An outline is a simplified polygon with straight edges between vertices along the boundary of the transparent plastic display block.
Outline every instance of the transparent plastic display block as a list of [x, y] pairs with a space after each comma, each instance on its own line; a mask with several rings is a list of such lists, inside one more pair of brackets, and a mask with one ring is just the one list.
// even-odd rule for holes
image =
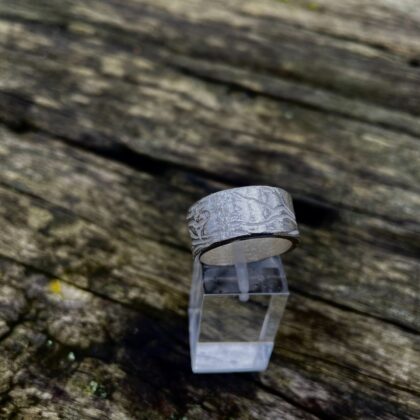
[[190, 347], [193, 372], [199, 373], [263, 371], [267, 368], [274, 344], [275, 337], [289, 293], [283, 265], [280, 257], [271, 257], [260, 261], [248, 263], [243, 261], [239, 254], [233, 266], [214, 266], [202, 264], [197, 257], [194, 263], [193, 282], [190, 299], [189, 316]]

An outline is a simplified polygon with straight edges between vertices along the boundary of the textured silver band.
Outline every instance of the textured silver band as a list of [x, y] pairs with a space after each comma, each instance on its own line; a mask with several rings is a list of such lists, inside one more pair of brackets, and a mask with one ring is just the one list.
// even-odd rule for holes
[[282, 254], [297, 245], [299, 235], [291, 197], [286, 191], [280, 188], [265, 186], [248, 186], [220, 191], [209, 195], [200, 200], [190, 207], [187, 218], [189, 231], [192, 241], [192, 248], [194, 257], [199, 256], [201, 261], [206, 264], [217, 265], [229, 265], [233, 263], [235, 251], [231, 243], [235, 240], [235, 247], [240, 246], [247, 261], [254, 261]]

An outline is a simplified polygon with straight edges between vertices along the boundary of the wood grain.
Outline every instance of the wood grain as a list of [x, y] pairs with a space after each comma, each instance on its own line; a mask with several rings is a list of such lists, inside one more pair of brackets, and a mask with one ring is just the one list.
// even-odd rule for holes
[[[415, 0], [362, 2], [247, 0], [170, 2], [95, 0], [88, 2], [19, 1], [0, 4], [0, 342], [0, 416], [6, 418], [151, 418], [412, 419], [420, 418], [420, 239], [420, 145], [419, 102], [420, 17]], [[189, 366], [186, 313], [191, 272], [190, 244], [185, 223], [186, 209], [197, 199], [218, 189], [249, 184], [279, 185], [293, 194], [303, 245], [284, 259], [292, 292], [269, 369], [261, 374], [229, 375], [192, 375]]]

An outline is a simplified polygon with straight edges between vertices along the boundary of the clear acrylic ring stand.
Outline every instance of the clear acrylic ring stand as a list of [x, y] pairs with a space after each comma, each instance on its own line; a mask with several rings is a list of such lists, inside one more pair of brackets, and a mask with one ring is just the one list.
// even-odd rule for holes
[[286, 277], [280, 256], [266, 258], [255, 262], [247, 262], [239, 241], [232, 241], [234, 264], [226, 266], [207, 265], [201, 262], [198, 256], [194, 259], [193, 272], [193, 279], [190, 297], [189, 312], [189, 325], [191, 360], [193, 373], [245, 372], [261, 371], [267, 368], [274, 344], [275, 336], [289, 295]]

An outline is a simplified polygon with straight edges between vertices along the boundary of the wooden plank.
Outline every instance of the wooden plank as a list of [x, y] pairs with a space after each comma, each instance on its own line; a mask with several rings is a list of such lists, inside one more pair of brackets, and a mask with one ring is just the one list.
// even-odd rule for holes
[[[59, 63], [66, 62], [65, 68], [55, 60], [40, 60], [27, 54], [4, 54], [6, 71], [19, 93], [16, 97], [11, 90], [1, 96], [0, 105], [9, 124], [28, 125], [88, 146], [108, 149], [121, 144], [141, 154], [214, 175], [220, 174], [231, 182], [260, 183], [280, 183], [294, 194], [310, 197], [335, 205], [375, 214], [407, 224], [418, 221], [416, 209], [420, 204], [420, 198], [416, 187], [419, 177], [417, 161], [420, 157], [417, 138], [404, 134], [393, 131], [331, 115], [260, 97], [252, 99], [244, 98], [242, 93], [232, 93], [166, 69], [148, 58], [134, 59], [128, 54], [120, 53], [108, 55], [103, 51], [97, 64], [91, 57], [100, 47], [90, 45], [84, 53], [79, 51], [82, 44], [78, 42], [72, 45], [78, 50], [73, 54], [63, 48]], [[54, 89], [45, 90], [45, 77], [54, 79], [60, 85], [60, 98]], [[20, 63], [17, 71], [13, 64], [18, 58]], [[115, 77], [118, 68], [127, 69]], [[21, 35], [25, 40], [30, 39], [28, 35]], [[363, 150], [363, 158], [358, 154]]]
[[[40, 198], [38, 206], [57, 206], [57, 218], [69, 219], [66, 224], [71, 225], [75, 213], [77, 228], [73, 232], [68, 228], [69, 239], [86, 237], [84, 246], [96, 247], [94, 237], [98, 241], [110, 241], [98, 258], [112, 264], [130, 259], [130, 253], [134, 254], [138, 248], [152, 249], [159, 261], [159, 269], [179, 277], [175, 284], [189, 285], [190, 258], [189, 251], [189, 239], [186, 234], [185, 217], [189, 205], [216, 186], [211, 183], [196, 186], [189, 192], [173, 188], [186, 185], [184, 172], [174, 171], [159, 176], [137, 172], [119, 165], [111, 165], [64, 145], [59, 145], [44, 136], [15, 137], [11, 132], [3, 131], [0, 163], [4, 169], [0, 177], [4, 199], [11, 200], [13, 209], [20, 205], [23, 215], [29, 202], [20, 203], [11, 187], [21, 192]], [[287, 257], [291, 270], [292, 285], [303, 292], [388, 319], [419, 331], [417, 301], [418, 283], [414, 282], [419, 268], [418, 260], [404, 249], [396, 253], [392, 242], [396, 240], [417, 244], [416, 238], [397, 226], [372, 217], [343, 211], [337, 215], [334, 210], [315, 207], [302, 209], [316, 212], [315, 219], [302, 220], [303, 246]], [[20, 241], [9, 247], [14, 234], [11, 230], [9, 240], [3, 234], [4, 252], [16, 259], [26, 258], [25, 250]], [[54, 248], [61, 243], [53, 229], [43, 236], [31, 230], [27, 235], [44, 244], [27, 246], [48, 250], [48, 241], [57, 241]], [[62, 275], [67, 260], [74, 260], [71, 254], [58, 259], [55, 252], [41, 268], [58, 268], [57, 275]], [[93, 264], [86, 260], [84, 264], [78, 255], [77, 263], [81, 270]], [[133, 251], [115, 241], [117, 240], [132, 243]], [[194, 176], [188, 175], [191, 186], [198, 182]], [[4, 232], [11, 228], [6, 214]], [[16, 228], [22, 229], [22, 219], [16, 222]], [[153, 274], [153, 282], [162, 275], [158, 272]], [[117, 255], [115, 249], [121, 249], [121, 256]], [[140, 269], [144, 259], [136, 263]], [[87, 253], [89, 258], [93, 256], [92, 252]], [[162, 221], [162, 210], [166, 217]], [[139, 238], [146, 239], [139, 244]], [[22, 171], [22, 161], [26, 163]], [[41, 173], [38, 168], [46, 168]], [[130, 278], [123, 274], [122, 279]], [[30, 258], [24, 260], [33, 263]]]
[[[258, 418], [351, 418], [412, 419], [420, 417], [420, 285], [419, 102], [420, 14], [415, 0], [365, 2], [244, 0], [219, 1], [93, 0], [87, 3], [19, 0], [0, 4], [0, 318], [0, 416], [7, 418]], [[188, 207], [199, 197], [221, 188], [254, 183], [278, 184], [293, 193], [303, 246], [284, 258], [292, 293], [269, 371], [258, 375], [196, 376], [189, 370], [186, 313], [192, 260], [184, 218]]]
[[[1, 139], [1, 225], [0, 254], [19, 267], [26, 266], [29, 272], [42, 272], [44, 289], [55, 290], [54, 278], [62, 288], [70, 287], [74, 294], [94, 294], [111, 301], [109, 311], [120, 304], [137, 310], [151, 319], [147, 325], [157, 322], [165, 324], [168, 317], [174, 320], [172, 339], [180, 345], [184, 374], [189, 371], [186, 335], [186, 311], [191, 262], [183, 217], [187, 206], [211, 184], [193, 184], [189, 191], [176, 186], [185, 174], [175, 172], [162, 176], [147, 174], [76, 149], [43, 136], [30, 134], [18, 138], [3, 129]], [[228, 400], [253, 418], [287, 410], [288, 402], [305, 411], [322, 417], [325, 413], [350, 418], [356, 413], [368, 416], [380, 413], [384, 418], [415, 417], [420, 410], [419, 367], [419, 333], [399, 325], [411, 325], [410, 329], [417, 328], [418, 306], [415, 301], [417, 288], [410, 280], [418, 266], [415, 259], [400, 255], [398, 264], [388, 264], [394, 252], [376, 249], [370, 244], [364, 249], [362, 243], [347, 245], [345, 253], [336, 253], [337, 266], [347, 267], [342, 283], [327, 282], [327, 287], [314, 288], [313, 279], [328, 279], [328, 269], [334, 262], [330, 250], [318, 245], [316, 257], [309, 251], [286, 260], [291, 285], [294, 291], [279, 338], [272, 369], [259, 378], [252, 375], [231, 386], [244, 386], [258, 394], [259, 401], [267, 401], [268, 408], [261, 404], [254, 411], [248, 404], [229, 395]], [[80, 324], [68, 316], [55, 314], [56, 322], [45, 321], [50, 335], [58, 342], [77, 353], [94, 348], [96, 340], [104, 346], [104, 335], [88, 329], [79, 337]], [[345, 242], [339, 231], [303, 225], [305, 240], [334, 241], [345, 247]], [[351, 249], [382, 253], [381, 264], [368, 256], [359, 266], [360, 271], [352, 274], [345, 256]], [[397, 326], [362, 311], [373, 313], [372, 294], [364, 303], [360, 293], [351, 294], [360, 287], [381, 290], [377, 300], [379, 317], [395, 319]], [[390, 310], [391, 302], [384, 299], [385, 293], [413, 298], [403, 315], [392, 313], [399, 305]], [[345, 282], [353, 287], [346, 299], [338, 292]], [[191, 395], [206, 399], [207, 395], [187, 385]], [[380, 284], [372, 284], [372, 274], [389, 279]], [[183, 412], [182, 403], [171, 405], [171, 412]], [[345, 403], [349, 391], [353, 396], [351, 409]], [[302, 383], [307, 392], [297, 392], [296, 385]], [[288, 414], [294, 419], [304, 414], [298, 411]], [[92, 375], [98, 367], [95, 361], [89, 371]], [[222, 417], [224, 408], [218, 408], [215, 413]], [[101, 316], [93, 328], [104, 322]], [[153, 360], [150, 375], [157, 368]], [[185, 382], [198, 383], [186, 376]], [[112, 360], [122, 369], [118, 358]], [[340, 378], [341, 387], [332, 378]], [[83, 412], [85, 402], [77, 409]], [[299, 268], [304, 260], [306, 269]], [[61, 381], [57, 386], [67, 388]], [[121, 401], [114, 408], [120, 410]], [[162, 211], [167, 218], [162, 222]], [[400, 279], [393, 284], [392, 277]], [[314, 360], [309, 369], [308, 360]]]
[[[194, 57], [202, 57], [205, 50], [206, 59], [229, 63], [237, 67], [253, 68], [278, 76], [284, 76], [339, 92], [350, 97], [363, 96], [371, 102], [418, 115], [419, 111], [418, 85], [420, 80], [417, 67], [409, 64], [415, 62], [393, 50], [397, 40], [411, 52], [418, 54], [418, 13], [410, 13], [413, 8], [412, 4], [399, 7], [406, 12], [396, 15], [392, 8], [382, 15], [388, 16], [388, 37], [374, 42], [374, 46], [344, 37], [332, 37], [314, 30], [296, 29], [296, 24], [278, 19], [279, 14], [284, 16], [296, 8], [273, 1], [263, 2], [263, 6], [252, 6], [246, 1], [245, 12], [236, 1], [230, 11], [221, 3], [196, 2], [195, 7], [191, 7], [191, 2], [175, 2], [170, 6], [165, 2], [127, 2], [123, 9], [115, 0], [91, 2], [87, 5], [69, 1], [59, 7], [47, 1], [36, 5], [27, 1], [20, 1], [21, 7], [5, 5], [1, 9], [6, 17], [27, 19], [42, 22], [47, 21], [70, 30], [82, 24], [82, 35], [104, 38], [107, 43], [115, 43], [121, 47], [130, 48], [151, 44], [163, 49]], [[383, 33], [381, 16], [365, 16], [371, 25], [363, 25], [360, 19], [366, 9], [359, 4], [352, 5], [352, 12], [358, 8], [358, 28], [352, 27], [354, 33], [364, 33], [361, 40], [366, 42], [378, 28]], [[316, 11], [319, 26], [330, 20], [329, 8], [332, 2], [327, 2], [326, 9]], [[354, 18], [339, 7], [333, 7], [332, 13], [343, 13], [341, 20]], [[266, 13], [270, 6], [277, 19], [261, 16], [262, 9]], [[403, 39], [390, 41], [390, 34], [405, 32]], [[373, 12], [384, 11], [384, 7], [377, 5]], [[307, 71], [307, 64], [311, 62], [311, 72]], [[391, 43], [390, 51], [387, 50], [387, 43]], [[398, 25], [404, 29], [393, 30]], [[374, 47], [378, 41], [381, 48]]]

